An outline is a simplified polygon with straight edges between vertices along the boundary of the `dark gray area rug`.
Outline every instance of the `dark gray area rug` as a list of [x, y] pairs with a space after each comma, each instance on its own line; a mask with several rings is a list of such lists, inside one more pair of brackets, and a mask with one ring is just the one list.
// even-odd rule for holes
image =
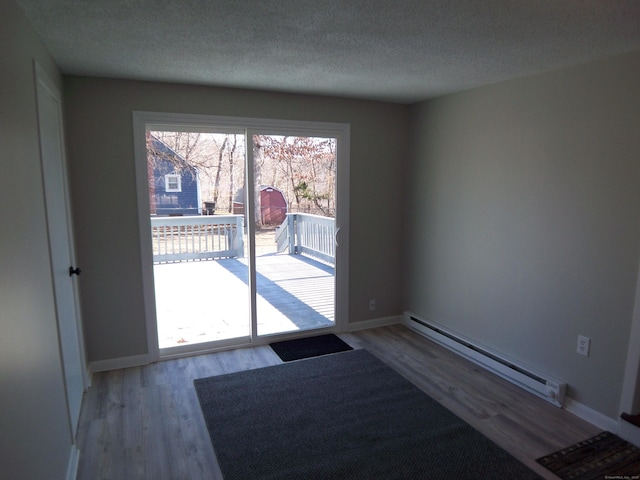
[[317, 336], [283, 341], [271, 343], [270, 346], [279, 357], [285, 362], [318, 356], [350, 350], [353, 348], [337, 336], [333, 334], [326, 334]]
[[532, 471], [365, 350], [354, 350], [275, 366], [195, 380], [195, 386], [217, 458], [225, 480], [308, 480], [347, 479], [351, 480], [394, 479], [510, 479], [526, 480], [541, 478]]

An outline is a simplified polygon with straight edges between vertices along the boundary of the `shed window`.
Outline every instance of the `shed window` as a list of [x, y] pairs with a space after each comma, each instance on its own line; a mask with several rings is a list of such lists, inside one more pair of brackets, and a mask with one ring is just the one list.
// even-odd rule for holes
[[165, 177], [165, 192], [182, 192], [181, 183], [181, 179], [180, 175], [174, 174], [166, 174]]

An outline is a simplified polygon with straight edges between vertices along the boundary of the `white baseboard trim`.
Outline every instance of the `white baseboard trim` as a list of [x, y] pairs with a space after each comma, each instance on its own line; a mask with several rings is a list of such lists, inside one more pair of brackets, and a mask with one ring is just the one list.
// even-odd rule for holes
[[391, 325], [400, 324], [402, 319], [402, 315], [398, 315], [394, 316], [384, 317], [368, 320], [350, 323], [346, 327], [345, 331], [350, 332]]
[[635, 446], [640, 447], [640, 428], [624, 420], [621, 420], [619, 426], [620, 424], [618, 435], [625, 440], [635, 445]]
[[74, 443], [71, 447], [66, 477], [65, 476], [66, 480], [75, 480], [77, 476], [77, 472], [79, 463], [79, 457], [80, 453], [76, 445]]
[[97, 361], [95, 361], [90, 363], [90, 368], [92, 373], [100, 372], [145, 365], [151, 363], [151, 356], [147, 354], [138, 355]]
[[619, 422], [571, 398], [565, 397], [563, 408], [584, 420], [604, 430], [617, 434], [619, 430]]
[[[132, 356], [115, 358], [90, 362], [89, 367], [91, 373], [94, 373], [132, 367], [146, 365], [153, 362], [151, 354], [141, 354]], [[367, 329], [397, 324], [401, 323], [402, 315], [391, 316], [351, 323], [347, 324], [343, 331], [350, 332]]]

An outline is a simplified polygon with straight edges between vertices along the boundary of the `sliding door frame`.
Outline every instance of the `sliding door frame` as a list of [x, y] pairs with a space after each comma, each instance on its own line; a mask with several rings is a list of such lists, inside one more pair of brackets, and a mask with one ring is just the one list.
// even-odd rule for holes
[[[158, 343], [149, 201], [145, 134], [148, 129], [171, 129], [223, 133], [244, 133], [247, 139], [246, 152], [245, 189], [248, 197], [248, 218], [253, 218], [254, 201], [253, 182], [253, 135], [278, 135], [337, 138], [336, 211], [336, 249], [334, 286], [335, 292], [335, 326], [323, 331], [343, 332], [348, 324], [349, 215], [350, 125], [343, 123], [297, 121], [256, 118], [133, 111], [134, 147], [142, 277], [149, 362], [160, 360], [160, 351]], [[213, 348], [204, 343], [201, 350], [191, 350], [189, 354], [202, 353], [246, 345], [257, 345], [269, 343], [275, 339], [294, 338], [302, 334], [289, 332], [281, 335], [258, 336], [256, 314], [255, 262], [250, 262], [249, 279], [251, 306], [251, 335], [247, 343], [240, 343], [237, 338], [227, 342], [217, 342]], [[249, 256], [255, 257], [255, 223], [248, 220]]]

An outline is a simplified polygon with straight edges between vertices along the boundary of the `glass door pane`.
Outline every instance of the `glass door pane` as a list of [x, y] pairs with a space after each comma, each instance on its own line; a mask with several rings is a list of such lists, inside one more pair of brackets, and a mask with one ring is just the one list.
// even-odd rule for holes
[[204, 343], [217, 344], [251, 337], [251, 318], [247, 299], [249, 299], [246, 224], [244, 209], [245, 149], [245, 133], [204, 132], [176, 130], [148, 130], [146, 134], [150, 208], [151, 218], [158, 341], [161, 355], [200, 349]]
[[253, 208], [256, 284], [256, 318], [258, 335], [269, 335], [331, 327], [335, 326], [335, 275], [336, 139], [304, 136], [253, 135]]

